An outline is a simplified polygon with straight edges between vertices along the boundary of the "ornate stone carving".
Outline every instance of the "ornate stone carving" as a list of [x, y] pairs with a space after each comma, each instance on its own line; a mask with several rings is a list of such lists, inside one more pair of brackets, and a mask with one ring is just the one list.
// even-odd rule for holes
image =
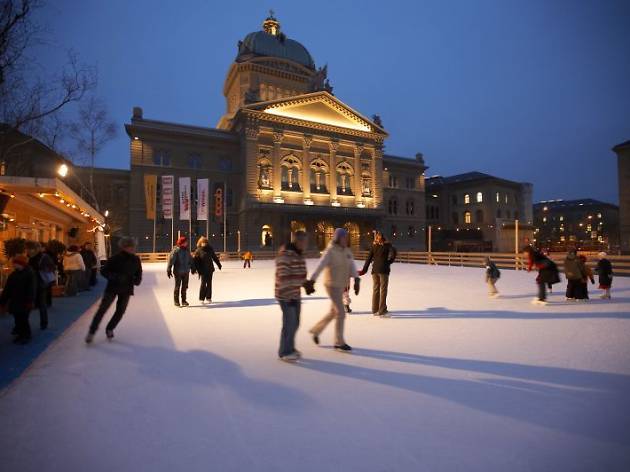
[[256, 126], [252, 126], [250, 125], [245, 128], [245, 134], [247, 139], [253, 140], [257, 140], [258, 138], [259, 132], [259, 128]]
[[338, 150], [339, 146], [339, 141], [335, 139], [334, 139], [329, 142], [329, 145], [331, 152], [335, 152]]
[[303, 135], [303, 149], [305, 150], [309, 150], [312, 144], [313, 138], [313, 136], [311, 135], [305, 135], [307, 134]]
[[282, 142], [284, 137], [284, 133], [280, 130], [274, 130], [272, 137], [272, 138], [274, 145], [280, 145]]

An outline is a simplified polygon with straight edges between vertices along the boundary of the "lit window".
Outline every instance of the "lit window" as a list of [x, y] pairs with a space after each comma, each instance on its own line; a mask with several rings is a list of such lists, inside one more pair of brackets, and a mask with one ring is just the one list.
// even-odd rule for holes
[[500, 193], [498, 192], [496, 192], [496, 201], [497, 203], [500, 202]]
[[470, 196], [469, 194], [465, 194], [464, 199], [464, 203], [466, 204], [470, 204]]
[[598, 212], [597, 217], [601, 219], [602, 218], [602, 214], [600, 212], [599, 214]]
[[476, 201], [479, 203], [483, 202], [483, 196], [482, 192], [478, 192], [476, 196]]
[[472, 223], [471, 222], [471, 212], [467, 211], [464, 214], [464, 222], [468, 224]]
[[564, 217], [562, 216], [560, 216], [559, 219], [559, 221], [564, 221]]
[[543, 217], [542, 221], [545, 223], [547, 222], [547, 217]]
[[543, 209], [543, 211], [548, 211], [548, 207], [546, 206], [544, 206]]

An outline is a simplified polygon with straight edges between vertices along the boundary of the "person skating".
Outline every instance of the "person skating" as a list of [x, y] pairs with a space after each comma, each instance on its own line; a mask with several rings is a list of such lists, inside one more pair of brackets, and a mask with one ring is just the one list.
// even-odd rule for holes
[[252, 263], [254, 257], [252, 252], [248, 250], [244, 252], [242, 257], [244, 262], [243, 264], [243, 268], [251, 268], [251, 261]]
[[34, 272], [36, 285], [35, 292], [35, 299], [34, 303], [40, 314], [40, 329], [45, 330], [48, 326], [48, 302], [47, 297], [49, 288], [54, 282], [56, 278], [55, 271], [55, 264], [48, 254], [43, 251], [41, 246], [38, 242], [28, 241], [26, 245], [27, 253], [29, 257], [29, 265]]
[[36, 284], [35, 275], [29, 264], [28, 258], [23, 255], [17, 255], [12, 260], [14, 269], [8, 277], [4, 288], [0, 297], [0, 311], [4, 312], [8, 310], [14, 317], [15, 323], [14, 333], [16, 337], [14, 342], [18, 344], [25, 344], [29, 342], [31, 338], [31, 330], [29, 322], [29, 315], [34, 305], [36, 292]]
[[71, 245], [64, 256], [63, 261], [64, 272], [66, 276], [65, 292], [65, 296], [75, 296], [79, 290], [81, 278], [82, 278], [85, 271], [85, 266], [77, 245]]
[[606, 299], [611, 299], [611, 290], [613, 278], [613, 268], [611, 262], [609, 261], [605, 252], [600, 252], [598, 255], [599, 259], [596, 268], [596, 272], [598, 276], [599, 280], [599, 288], [605, 292], [599, 298]]
[[222, 265], [213, 248], [206, 237], [200, 237], [197, 243], [197, 247], [194, 254], [194, 266], [201, 280], [199, 295], [199, 300], [203, 303], [207, 302], [212, 303], [212, 280], [215, 269], [214, 265], [216, 265], [220, 271], [222, 269]]
[[279, 350], [278, 354], [280, 359], [286, 361], [296, 361], [301, 357], [301, 353], [295, 348], [295, 336], [300, 323], [301, 301], [301, 289], [304, 285], [306, 293], [310, 295], [314, 290], [311, 284], [307, 284], [307, 271], [303, 254], [307, 244], [307, 234], [303, 231], [298, 231], [292, 234], [291, 242], [281, 247], [276, 258], [275, 289], [275, 296], [281, 308], [283, 316]]
[[391, 270], [391, 266], [395, 261], [397, 254], [396, 250], [380, 231], [376, 231], [374, 235], [374, 241], [363, 267], [358, 275], [364, 275], [372, 263], [373, 294], [372, 295], [372, 313], [376, 316], [387, 316], [388, 311], [387, 304], [387, 298], [389, 278]]
[[524, 252], [528, 261], [527, 269], [529, 273], [533, 268], [537, 268], [538, 274], [536, 281], [538, 288], [538, 294], [532, 303], [543, 305], [547, 305], [547, 285], [558, 283], [560, 280], [557, 266], [553, 261], [532, 246], [526, 246]]
[[310, 331], [316, 344], [319, 344], [319, 337], [322, 332], [331, 321], [335, 319], [335, 349], [342, 351], [351, 351], [351, 347], [344, 340], [344, 325], [345, 313], [343, 303], [343, 291], [351, 276], [354, 280], [354, 291], [357, 296], [360, 288], [360, 281], [352, 253], [348, 247], [348, 231], [342, 228], [337, 228], [334, 233], [333, 239], [325, 251], [306, 286], [311, 291], [317, 278], [323, 271], [324, 285], [331, 301], [331, 307], [329, 313], [322, 318]]
[[[169, 279], [174, 275], [175, 279], [174, 298], [174, 306], [182, 306], [186, 307], [190, 305], [187, 301], [187, 291], [189, 280], [189, 276], [190, 272], [195, 270], [192, 256], [188, 248], [188, 240], [184, 235], [178, 239], [175, 247], [170, 254], [167, 269], [167, 275]], [[180, 304], [180, 291], [181, 293], [181, 305]]]
[[114, 331], [121, 320], [127, 308], [130, 298], [134, 293], [134, 287], [139, 286], [142, 280], [142, 267], [140, 259], [135, 253], [135, 242], [133, 238], [123, 237], [119, 243], [120, 252], [109, 258], [101, 268], [101, 274], [108, 281], [98, 309], [94, 316], [85, 340], [88, 344], [92, 342], [103, 317], [116, 299], [116, 307], [113, 315], [106, 327], [106, 335], [109, 341], [114, 338]]
[[566, 298], [568, 300], [584, 300], [588, 297], [585, 291], [587, 275], [586, 267], [584, 263], [577, 255], [576, 250], [570, 250], [567, 255], [564, 261], [564, 272], [567, 279]]
[[498, 297], [499, 293], [496, 287], [496, 283], [500, 277], [500, 271], [496, 265], [491, 259], [490, 257], [485, 257], [485, 266], [486, 270], [485, 274], [486, 282], [488, 286], [489, 290], [489, 297], [494, 298]]

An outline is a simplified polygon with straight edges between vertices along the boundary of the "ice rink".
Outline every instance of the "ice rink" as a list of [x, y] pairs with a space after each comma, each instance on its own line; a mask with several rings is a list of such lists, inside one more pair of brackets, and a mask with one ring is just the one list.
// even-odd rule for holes
[[215, 304], [204, 308], [197, 301], [198, 278], [191, 278], [190, 308], [175, 308], [172, 303], [172, 280], [167, 280], [163, 264], [145, 265], [145, 277], [111, 343], [100, 330], [94, 345], [86, 346], [83, 341], [94, 307], [78, 321], [0, 396], [0, 469], [7, 471], [452, 471], [630, 471], [630, 279], [615, 278], [612, 302], [595, 299], [600, 292], [591, 288], [592, 302], [580, 304], [565, 302], [559, 285], [546, 308], [529, 304], [535, 291], [534, 274], [504, 270], [498, 285], [502, 298], [488, 299], [482, 269], [395, 264], [390, 285], [390, 319], [375, 319], [369, 312], [371, 281], [367, 275], [346, 326], [346, 341], [355, 348], [351, 355], [332, 351], [332, 326], [322, 335], [322, 347], [315, 346], [306, 331], [329, 307], [322, 288], [304, 301], [298, 347], [306, 359], [295, 365], [277, 360], [281, 313], [273, 297], [273, 262], [255, 261], [252, 270], [244, 270], [234, 261], [215, 274]]

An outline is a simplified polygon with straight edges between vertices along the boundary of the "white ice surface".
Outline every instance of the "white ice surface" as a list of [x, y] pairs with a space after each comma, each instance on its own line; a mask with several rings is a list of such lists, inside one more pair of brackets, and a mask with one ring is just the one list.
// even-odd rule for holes
[[[215, 306], [178, 309], [172, 306], [172, 281], [166, 279], [163, 265], [146, 265], [144, 282], [135, 295], [112, 343], [107, 343], [101, 330], [93, 346], [82, 343], [93, 311], [85, 315], [0, 397], [0, 469], [7, 471], [360, 471], [630, 471], [630, 279], [616, 278], [612, 302], [595, 300], [587, 304], [566, 303], [558, 292], [546, 308], [529, 304], [535, 289], [533, 274], [505, 271], [499, 285], [503, 298], [488, 300], [482, 270], [395, 264], [391, 280], [389, 303], [394, 319], [376, 319], [369, 315], [371, 280], [364, 276], [363, 292], [353, 302], [354, 314], [347, 320], [346, 339], [356, 350], [350, 355], [331, 350], [332, 326], [324, 334], [322, 347], [314, 346], [306, 331], [328, 308], [321, 289], [304, 303], [298, 345], [306, 359], [294, 366], [276, 360], [281, 314], [273, 298], [273, 262], [256, 261], [250, 271], [228, 262], [215, 276]], [[197, 278], [191, 278], [190, 300], [196, 305]]]

